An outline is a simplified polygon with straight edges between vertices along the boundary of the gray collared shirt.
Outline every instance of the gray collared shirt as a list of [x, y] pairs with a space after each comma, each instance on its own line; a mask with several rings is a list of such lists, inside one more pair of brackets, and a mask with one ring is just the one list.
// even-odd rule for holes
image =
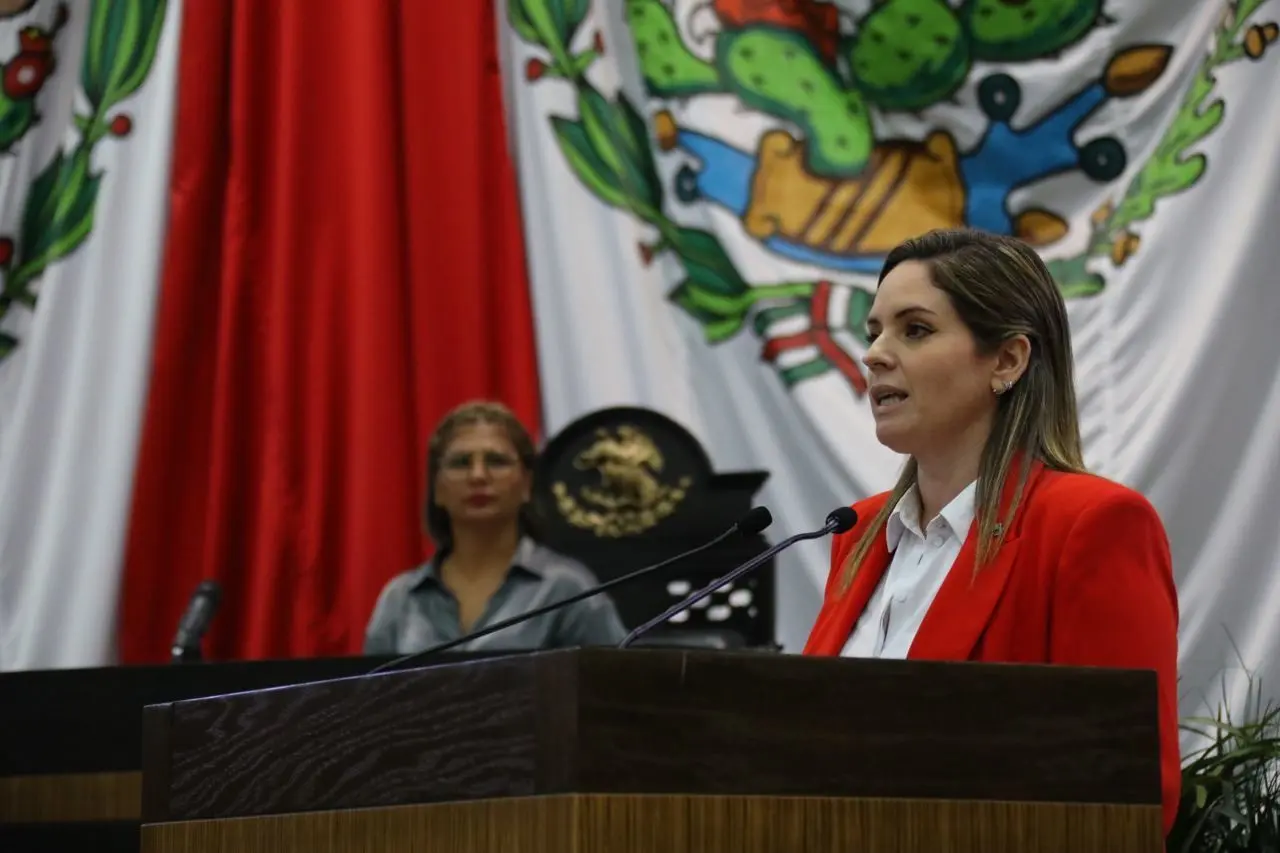
[[[366, 630], [364, 653], [372, 655], [412, 653], [462, 636], [457, 600], [439, 579], [439, 556], [422, 566], [391, 578], [380, 594]], [[509, 572], [471, 631], [477, 631], [496, 623], [564, 599], [596, 585], [597, 579], [583, 564], [524, 537], [518, 545]], [[627, 633], [608, 593], [603, 593], [460, 645], [458, 650], [531, 650], [560, 647], [616, 645]]]

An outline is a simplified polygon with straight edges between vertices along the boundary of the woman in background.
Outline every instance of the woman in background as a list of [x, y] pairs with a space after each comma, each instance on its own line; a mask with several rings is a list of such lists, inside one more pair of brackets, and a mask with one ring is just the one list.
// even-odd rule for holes
[[868, 321], [870, 399], [879, 442], [909, 458], [895, 489], [854, 504], [860, 523], [834, 540], [824, 602], [805, 649], [805, 654], [1124, 667], [1155, 670], [1158, 681], [1164, 828], [1167, 835], [1176, 815], [1180, 789], [1176, 686], [1178, 605], [1168, 542], [1160, 518], [1142, 494], [1086, 472], [1081, 449], [1067, 312], [1057, 287], [1038, 254], [1017, 240], [967, 230], [934, 231], [896, 247], [886, 258]]
[[[468, 402], [445, 415], [429, 441], [425, 522], [437, 550], [425, 565], [393, 577], [382, 590], [366, 631], [365, 654], [408, 654], [441, 643], [582, 592], [597, 582], [584, 565], [539, 543], [531, 509], [535, 450], [528, 432], [508, 408], [493, 402]], [[459, 646], [461, 650], [498, 649], [527, 650], [557, 647], [617, 644], [626, 633], [611, 599], [603, 593]]]

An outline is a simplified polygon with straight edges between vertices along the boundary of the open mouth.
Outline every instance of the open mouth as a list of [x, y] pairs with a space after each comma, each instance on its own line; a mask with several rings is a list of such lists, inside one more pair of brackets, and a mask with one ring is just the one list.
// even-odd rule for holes
[[872, 395], [873, 402], [876, 409], [885, 409], [898, 405], [907, 399], [908, 395], [902, 390], [887, 388], [873, 390]]

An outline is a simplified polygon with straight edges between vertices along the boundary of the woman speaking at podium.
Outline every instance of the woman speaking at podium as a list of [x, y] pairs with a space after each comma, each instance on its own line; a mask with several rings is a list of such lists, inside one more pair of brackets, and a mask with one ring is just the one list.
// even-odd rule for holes
[[1181, 791], [1176, 692], [1178, 603], [1167, 538], [1158, 514], [1141, 494], [1084, 470], [1066, 308], [1055, 283], [1037, 253], [1018, 240], [967, 230], [933, 231], [896, 247], [884, 263], [867, 325], [869, 392], [878, 441], [908, 458], [894, 490], [857, 502], [858, 525], [834, 539], [824, 601], [804, 651], [815, 655], [1056, 664], [1154, 669], [1158, 677], [1164, 831], [1171, 829]]

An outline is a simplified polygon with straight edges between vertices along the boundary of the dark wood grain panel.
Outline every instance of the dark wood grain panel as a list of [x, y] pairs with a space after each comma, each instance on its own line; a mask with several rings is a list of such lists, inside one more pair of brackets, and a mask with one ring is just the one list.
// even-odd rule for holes
[[534, 791], [539, 794], [573, 793], [578, 783], [580, 759], [581, 717], [577, 698], [580, 694], [579, 676], [580, 668], [563, 655], [557, 655], [546, 659], [530, 661], [537, 684], [537, 764]]
[[150, 822], [560, 793], [601, 793], [853, 796], [1159, 804], [1160, 795], [1154, 673], [1027, 666], [823, 659], [753, 653], [589, 649], [539, 653], [172, 704], [167, 722], [168, 790], [160, 809], [144, 798], [144, 818]]
[[157, 824], [143, 827], [143, 850], [147, 853], [384, 853], [493, 853], [500, 850], [527, 853], [896, 853], [1158, 853], [1163, 850], [1159, 807], [1011, 802], [652, 795], [559, 795], [549, 796]]
[[168, 815], [189, 818], [299, 811], [335, 802], [377, 806], [428, 801], [451, 796], [480, 797], [534, 793], [536, 730], [534, 672], [521, 658], [502, 658], [481, 667], [458, 665], [172, 703], [168, 725], [170, 745]]
[[625, 678], [617, 678], [617, 661], [590, 655], [582, 657], [578, 791], [622, 792], [933, 797], [1040, 801], [1158, 803], [1160, 792], [1155, 677], [1115, 670], [927, 662], [758, 657], [711, 654], [665, 655], [642, 652], [627, 661]]

